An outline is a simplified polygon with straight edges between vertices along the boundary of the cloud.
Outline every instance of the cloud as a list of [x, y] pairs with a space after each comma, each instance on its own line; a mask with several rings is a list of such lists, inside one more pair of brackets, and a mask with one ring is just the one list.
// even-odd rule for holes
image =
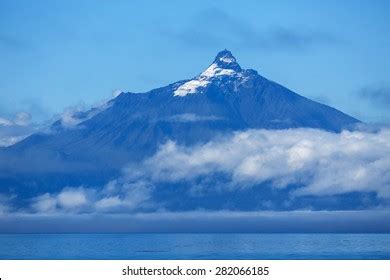
[[76, 188], [72, 188], [68, 187], [63, 189], [60, 193], [56, 194], [52, 194], [46, 193], [32, 199], [32, 206], [33, 211], [41, 213], [50, 213], [62, 211], [71, 212], [80, 212], [84, 206], [88, 206], [90, 197], [93, 192], [92, 190], [87, 190], [82, 187]]
[[[136, 165], [130, 165], [125, 171], [125, 176], [128, 182], [146, 181], [153, 185], [182, 182], [195, 186], [200, 178], [210, 178], [213, 187], [225, 191], [239, 190], [252, 187], [267, 182], [275, 189], [282, 189], [292, 185], [297, 186], [290, 194], [294, 196], [326, 196], [357, 192], [374, 192], [379, 198], [390, 199], [390, 129], [383, 129], [377, 132], [345, 131], [339, 134], [313, 129], [290, 129], [288, 130], [252, 130], [241, 132], [237, 132], [229, 136], [200, 145], [189, 147], [178, 145], [174, 142], [170, 141], [163, 145], [155, 155]], [[223, 174], [230, 181], [220, 184], [214, 178], [215, 174]]]
[[55, 212], [57, 207], [57, 199], [48, 193], [47, 193], [33, 199], [33, 201], [32, 205], [33, 209], [37, 211], [38, 212], [42, 212], [46, 213], [51, 212]]
[[374, 105], [382, 107], [386, 109], [390, 106], [390, 87], [386, 86], [368, 86], [363, 88], [357, 92], [357, 95], [362, 98], [370, 101]]
[[0, 125], [3, 126], [9, 126], [13, 125], [13, 122], [11, 120], [4, 118], [0, 118]]
[[31, 116], [29, 113], [23, 112], [18, 112], [13, 119], [1, 118], [0, 116], [0, 126], [27, 126], [31, 124]]
[[55, 128], [69, 129], [80, 128], [79, 125], [84, 122], [88, 120], [107, 109], [113, 104], [113, 100], [105, 100], [88, 109], [85, 104], [78, 104], [80, 105], [65, 108], [63, 112], [57, 117], [58, 121], [54, 123]]
[[112, 97], [116, 98], [117, 97], [122, 93], [125, 91], [118, 89], [114, 90], [112, 93]]
[[89, 119], [98, 113], [98, 110], [94, 108], [89, 109], [88, 110], [86, 105], [82, 103], [78, 104], [80, 105], [66, 107], [61, 114], [58, 115], [53, 118], [58, 120], [53, 122], [53, 128], [69, 129], [73, 129], [83, 122]]
[[83, 189], [76, 190], [70, 189], [72, 190], [64, 190], [57, 196], [58, 202], [59, 205], [63, 208], [75, 208], [80, 207], [86, 204], [87, 200], [85, 192]]
[[259, 37], [260, 41], [264, 41], [265, 47], [278, 49], [283, 50], [301, 50], [309, 48], [316, 46], [331, 45], [339, 42], [339, 40], [333, 36], [325, 32], [304, 30], [299, 31], [284, 27], [275, 27], [268, 30], [267, 36], [266, 34], [264, 39]]
[[96, 202], [96, 204], [95, 204], [98, 209], [103, 209], [114, 208], [119, 206], [123, 203], [119, 197], [120, 196], [113, 196], [109, 197], [105, 197]]
[[20, 136], [16, 136], [12, 134], [10, 135], [4, 135], [4, 132], [0, 130], [0, 147], [7, 147], [17, 143], [21, 141], [27, 137], [31, 134], [25, 134]]
[[190, 113], [186, 113], [184, 114], [180, 114], [174, 115], [166, 119], [166, 120], [174, 122], [182, 122], [184, 123], [189, 122], [193, 122], [212, 121], [217, 121], [222, 120], [222, 118], [217, 116], [211, 115], [199, 115]]
[[123, 178], [118, 178], [120, 179], [113, 180], [108, 183], [102, 191], [103, 197], [96, 201], [94, 205], [97, 211], [109, 212], [128, 211], [134, 210], [138, 208], [142, 208], [155, 207], [155, 205], [149, 204], [154, 188], [155, 187], [144, 181], [139, 181], [131, 183], [126, 182]]
[[21, 126], [26, 126], [30, 124], [31, 124], [31, 120], [32, 118], [30, 114], [25, 112], [19, 112], [21, 113], [17, 113], [15, 118], [14, 121], [15, 124]]
[[47, 193], [38, 196], [31, 199], [31, 204], [27, 212], [40, 213], [80, 213], [129, 212], [138, 209], [146, 209], [152, 205], [148, 203], [151, 198], [153, 187], [144, 182], [128, 183], [119, 179], [108, 182], [104, 188], [100, 190], [92, 188], [78, 187], [65, 187], [58, 193], [51, 194]]
[[0, 147], [4, 147], [12, 145], [22, 140], [31, 134], [36, 131], [36, 126], [31, 123], [31, 115], [25, 112], [19, 112], [12, 118], [8, 118], [0, 117]]
[[[272, 201], [273, 197], [261, 196], [255, 199], [261, 206], [253, 205], [250, 209], [315, 209], [319, 198], [330, 199], [334, 196], [359, 193], [359, 199], [367, 199], [366, 203], [360, 200], [357, 207], [388, 207], [390, 200], [390, 128], [380, 128], [334, 133], [316, 129], [300, 128], [281, 130], [254, 130], [240, 131], [216, 138], [206, 143], [189, 146], [185, 146], [169, 141], [159, 147], [156, 153], [140, 162], [131, 163], [123, 169], [122, 175], [102, 186], [88, 186], [66, 187], [54, 193], [43, 193], [31, 199], [23, 211], [34, 213], [129, 213], [149, 211], [158, 211], [165, 208], [169, 209], [197, 209], [200, 200], [215, 196], [244, 195], [252, 190], [261, 192], [261, 188], [268, 188], [265, 192], [280, 193], [280, 201]], [[235, 209], [226, 204], [218, 204], [215, 209]], [[183, 201], [191, 201], [189, 207], [177, 206]], [[317, 209], [344, 209], [331, 204], [331, 206]], [[170, 197], [172, 190], [176, 197]], [[295, 203], [290, 208], [287, 203]], [[374, 198], [375, 203], [368, 202]], [[173, 202], [176, 206], [170, 208]]]
[[69, 107], [68, 109], [67, 107], [61, 115], [61, 119], [60, 120], [63, 127], [68, 128], [74, 127], [76, 126], [84, 120], [85, 119], [77, 115], [85, 110], [84, 109], [83, 107], [82, 107]]
[[[220, 48], [227, 46], [241, 47], [252, 49], [261, 49], [269, 51], [290, 51], [305, 50], [316, 46], [331, 45], [339, 42], [340, 40], [334, 36], [325, 32], [316, 30], [308, 30], [300, 27], [295, 28], [279, 26], [270, 26], [259, 29], [244, 19], [238, 18], [216, 8], [205, 10], [193, 18], [189, 25], [183, 28], [162, 31], [167, 35], [179, 41], [188, 46], [212, 46]], [[216, 28], [210, 28], [211, 25]]]
[[[39, 123], [33, 123], [31, 114], [24, 111], [16, 113], [13, 117], [0, 117], [0, 147], [5, 147], [10, 146], [22, 140], [36, 132], [51, 133], [58, 130], [69, 129], [82, 128], [79, 124], [90, 119], [110, 107], [113, 103], [113, 99], [111, 97], [103, 100], [97, 103], [92, 106], [88, 106], [82, 103], [78, 105], [65, 108], [61, 114], [51, 115], [37, 99], [29, 99], [21, 101], [21, 106], [28, 109], [27, 111], [39, 116], [44, 117], [45, 121]], [[6, 108], [0, 104], [0, 111], [7, 112]]]
[[0, 193], [0, 216], [7, 213], [11, 212], [13, 209], [11, 204], [13, 199], [14, 201], [15, 197], [16, 196], [10, 196]]

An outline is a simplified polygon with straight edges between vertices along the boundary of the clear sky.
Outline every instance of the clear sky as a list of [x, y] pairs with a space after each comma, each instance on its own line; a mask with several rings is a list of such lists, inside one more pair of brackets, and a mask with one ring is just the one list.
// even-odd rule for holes
[[107, 98], [117, 89], [134, 92], [143, 92], [179, 80], [195, 76], [210, 64], [218, 51], [225, 48], [231, 50], [243, 68], [254, 68], [262, 75], [284, 85], [300, 94], [335, 107], [364, 121], [371, 122], [390, 122], [390, 17], [390, 1], [185, 1], [86, 1], [0, 0], [0, 117], [9, 117], [21, 111], [30, 113], [35, 121], [40, 121], [62, 111], [65, 107], [84, 103], [93, 104]]

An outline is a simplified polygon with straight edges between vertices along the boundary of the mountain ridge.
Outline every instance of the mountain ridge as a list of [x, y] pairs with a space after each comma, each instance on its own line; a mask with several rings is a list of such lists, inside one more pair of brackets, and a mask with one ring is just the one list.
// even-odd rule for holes
[[194, 78], [180, 81], [143, 93], [123, 92], [100, 107], [68, 116], [53, 123], [48, 133], [34, 134], [18, 143], [0, 151], [0, 184], [11, 190], [23, 188], [22, 194], [26, 197], [34, 193], [57, 190], [66, 186], [85, 185], [101, 185], [119, 175], [123, 167], [130, 162], [138, 162], [155, 154], [160, 146], [168, 141], [175, 141], [178, 145], [189, 146], [207, 142], [219, 136], [248, 129], [273, 129], [312, 128], [336, 132], [350, 128], [361, 122], [327, 105], [321, 104], [299, 95], [279, 84], [263, 77], [254, 70], [241, 68], [230, 51], [224, 50], [218, 54], [211, 65]]

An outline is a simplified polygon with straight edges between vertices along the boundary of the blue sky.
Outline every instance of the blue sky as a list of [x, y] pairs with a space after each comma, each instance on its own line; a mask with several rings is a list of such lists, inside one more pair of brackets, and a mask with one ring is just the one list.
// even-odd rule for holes
[[390, 114], [387, 109], [390, 104], [390, 51], [389, 20], [390, 1], [222, 1], [85, 1], [20, 1], [2, 0], [0, 4], [0, 117], [11, 117], [21, 111], [30, 113], [35, 121], [39, 122], [61, 111], [66, 107], [82, 103], [93, 104], [108, 97], [117, 89], [135, 92], [143, 92], [175, 81], [194, 76], [203, 70], [211, 62], [218, 51], [225, 48], [231, 50], [243, 68], [255, 68], [261, 75], [278, 82], [303, 95], [335, 107], [364, 121], [371, 122], [389, 122]]

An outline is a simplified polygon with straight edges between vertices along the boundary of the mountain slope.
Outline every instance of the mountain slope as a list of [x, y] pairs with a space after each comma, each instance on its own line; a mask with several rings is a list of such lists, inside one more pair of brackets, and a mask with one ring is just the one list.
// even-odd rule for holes
[[29, 193], [59, 188], [67, 185], [90, 184], [104, 184], [108, 179], [118, 175], [121, 168], [127, 163], [139, 161], [155, 153], [159, 145], [174, 139], [178, 144], [189, 145], [207, 141], [219, 135], [238, 130], [253, 129], [282, 129], [304, 127], [317, 128], [335, 132], [351, 127], [359, 121], [333, 108], [310, 100], [293, 92], [282, 86], [261, 76], [254, 70], [243, 70], [229, 51], [225, 50], [218, 54], [213, 62], [204, 72], [190, 80], [181, 81], [144, 93], [122, 93], [102, 107], [79, 113], [72, 116], [73, 121], [71, 127], [62, 119], [52, 125], [49, 133], [36, 134], [0, 152], [0, 184], [9, 190], [17, 186], [28, 186]]

